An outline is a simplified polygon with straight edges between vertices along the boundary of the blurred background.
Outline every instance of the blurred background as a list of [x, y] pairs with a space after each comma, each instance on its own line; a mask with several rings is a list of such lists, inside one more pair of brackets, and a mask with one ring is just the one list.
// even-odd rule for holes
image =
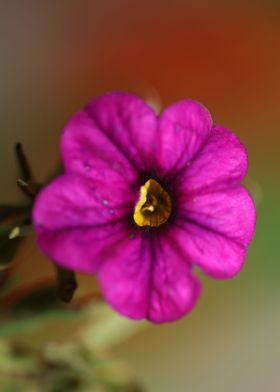
[[[203, 282], [203, 293], [193, 313], [176, 323], [158, 326], [127, 321], [116, 315], [107, 306], [100, 308], [97, 285], [93, 277], [78, 275], [79, 286], [72, 307], [42, 314], [42, 306], [33, 309], [29, 317], [19, 318], [19, 298], [56, 280], [53, 266], [39, 251], [32, 236], [23, 242], [9, 270], [9, 285], [0, 291], [0, 305], [9, 315], [0, 322], [0, 390], [8, 390], [3, 371], [6, 361], [1, 344], [23, 345], [32, 343], [32, 350], [50, 349], [55, 345], [71, 344], [84, 345], [123, 363], [145, 392], [191, 392], [280, 391], [280, 334], [279, 293], [280, 253], [278, 249], [280, 213], [279, 153], [280, 75], [280, 2], [271, 0], [265, 2], [162, 0], [62, 0], [58, 1], [0, 0], [0, 203], [21, 203], [25, 200], [15, 184], [18, 175], [14, 154], [14, 143], [21, 141], [39, 182], [45, 182], [59, 165], [59, 138], [62, 127], [70, 116], [94, 96], [110, 90], [123, 90], [141, 95], [159, 110], [174, 101], [184, 98], [196, 99], [208, 107], [215, 121], [233, 130], [247, 147], [249, 158], [249, 171], [245, 183], [251, 191], [257, 205], [257, 229], [244, 268], [234, 280], [216, 281], [200, 275]], [[86, 302], [86, 315], [76, 316], [73, 310], [82, 308]]]

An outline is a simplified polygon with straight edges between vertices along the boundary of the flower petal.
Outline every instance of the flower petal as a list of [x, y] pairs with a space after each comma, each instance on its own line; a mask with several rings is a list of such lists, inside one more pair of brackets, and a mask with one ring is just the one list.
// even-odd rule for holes
[[157, 154], [159, 176], [166, 176], [171, 175], [187, 167], [188, 163], [200, 150], [210, 134], [212, 123], [211, 115], [206, 108], [197, 102], [190, 100], [183, 100], [172, 105], [163, 111], [159, 118], [159, 128]]
[[150, 304], [148, 318], [152, 321], [157, 323], [174, 321], [180, 318], [192, 310], [200, 294], [200, 284], [196, 277], [191, 273], [190, 265], [184, 255], [177, 243], [176, 237], [173, 235], [167, 236], [167, 234], [163, 237], [158, 237], [154, 247], [154, 254], [156, 259], [153, 266], [153, 273], [152, 288], [150, 292]]
[[89, 183], [80, 176], [66, 175], [59, 177], [42, 190], [37, 197], [33, 209], [33, 224], [38, 236], [38, 243], [42, 250], [53, 260], [66, 267], [73, 268], [86, 272], [95, 272], [96, 255], [113, 241], [118, 232], [124, 225], [126, 216], [131, 213], [131, 209], [134, 204], [133, 196], [121, 183], [111, 184], [113, 191], [105, 184], [101, 182]]
[[112, 256], [119, 246], [125, 227], [123, 223], [119, 222], [98, 226], [82, 227], [71, 227], [59, 230], [48, 231], [41, 228], [37, 230], [37, 242], [42, 251], [53, 261], [63, 267], [77, 271], [90, 274], [95, 274], [107, 258]]
[[152, 247], [151, 238], [146, 238], [138, 234], [128, 240], [119, 247], [119, 253], [115, 253], [108, 261], [101, 266], [98, 276], [106, 298], [111, 305], [120, 313], [135, 319], [141, 319], [146, 318], [155, 323], [161, 323], [178, 319], [192, 309], [199, 295], [199, 283], [190, 271], [190, 267], [186, 261], [182, 260], [182, 256], [168, 239], [162, 240], [162, 243]]
[[191, 261], [199, 266], [206, 274], [215, 278], [225, 279], [230, 278], [237, 274], [241, 269], [246, 256], [246, 248], [233, 240], [227, 238], [221, 234], [216, 233], [199, 225], [185, 221], [177, 222], [176, 235], [177, 239], [184, 248], [186, 256]]
[[151, 264], [150, 255], [149, 244], [139, 236], [132, 236], [127, 240], [121, 242], [121, 246], [118, 248], [118, 252], [115, 253], [103, 264], [98, 273], [98, 277], [105, 297], [112, 307], [122, 314], [134, 319], [146, 319], [149, 301], [149, 280]]
[[176, 181], [178, 188], [178, 192], [195, 193], [202, 190], [206, 190], [215, 187], [216, 191], [220, 187], [228, 187], [240, 182], [245, 175], [247, 167], [247, 156], [245, 147], [232, 132], [216, 124], [212, 130], [207, 142], [196, 157]]
[[134, 181], [137, 175], [136, 171], [126, 157], [111, 140], [104, 133], [88, 114], [84, 111], [80, 111], [73, 116], [66, 125], [63, 132], [61, 140], [61, 148], [64, 166], [66, 172], [79, 175], [86, 178], [90, 181], [100, 180], [109, 182], [114, 181], [124, 181], [129, 184]]
[[137, 171], [147, 171], [155, 152], [156, 142], [157, 121], [156, 116], [152, 108], [147, 105], [142, 99], [131, 94], [121, 93], [109, 93], [95, 99], [88, 104], [85, 110], [92, 120], [95, 125], [107, 139], [119, 152]]
[[241, 245], [248, 246], [253, 236], [254, 232], [256, 216], [255, 207], [252, 199], [248, 191], [242, 186], [236, 187], [225, 190], [209, 193], [193, 195], [182, 195], [180, 196], [178, 217], [192, 223], [197, 224], [202, 227], [235, 241]]
[[218, 278], [230, 278], [237, 274], [240, 270], [244, 262], [246, 255], [246, 249], [254, 234], [256, 216], [254, 204], [249, 194], [246, 189], [240, 186], [236, 188], [225, 191], [207, 194], [202, 194], [185, 200], [184, 209], [178, 212], [176, 225], [177, 237], [182, 246], [192, 262], [200, 266], [204, 272], [211, 276]]
[[57, 178], [42, 190], [37, 197], [33, 210], [33, 222], [36, 229], [44, 228], [46, 230], [61, 230], [73, 227], [94, 226], [107, 223], [121, 219], [133, 209], [135, 195], [122, 183], [111, 183], [109, 189], [108, 184], [101, 182], [88, 182], [79, 176], [69, 175], [64, 175]]

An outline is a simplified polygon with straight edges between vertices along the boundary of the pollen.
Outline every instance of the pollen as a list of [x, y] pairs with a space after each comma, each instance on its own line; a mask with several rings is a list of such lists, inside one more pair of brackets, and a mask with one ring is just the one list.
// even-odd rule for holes
[[167, 222], [171, 214], [172, 208], [172, 204], [170, 196], [166, 190], [154, 179], [149, 179], [140, 189], [140, 196], [135, 208], [133, 217], [136, 224], [141, 227], [148, 226], [153, 227], [157, 227]]

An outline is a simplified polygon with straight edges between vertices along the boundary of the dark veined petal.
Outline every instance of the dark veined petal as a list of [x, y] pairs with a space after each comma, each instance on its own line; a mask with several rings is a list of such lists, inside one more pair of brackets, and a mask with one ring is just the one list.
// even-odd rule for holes
[[189, 265], [186, 260], [182, 260], [182, 255], [180, 252], [169, 239], [162, 240], [160, 244], [152, 244], [147, 238], [143, 238], [139, 232], [134, 237], [129, 239], [119, 247], [119, 252], [114, 253], [101, 267], [98, 276], [105, 296], [112, 307], [122, 314], [135, 319], [141, 319], [146, 318], [155, 323], [160, 323], [177, 320], [192, 309], [200, 293], [200, 287], [198, 281], [192, 274]]
[[215, 190], [231, 186], [240, 182], [246, 173], [247, 167], [247, 155], [245, 147], [232, 132], [216, 124], [213, 128], [207, 141], [199, 153], [186, 169], [177, 179], [176, 183], [179, 193], [196, 193], [204, 190], [211, 189]]
[[107, 223], [121, 219], [130, 212], [134, 205], [136, 195], [128, 188], [124, 182], [111, 182], [109, 188], [107, 183], [99, 181], [91, 182], [86, 180], [79, 176], [66, 174], [57, 178], [42, 190], [37, 197], [33, 210], [33, 222], [36, 228], [43, 228], [47, 230], [57, 230], [74, 227], [93, 226]]
[[198, 265], [208, 274], [217, 278], [228, 278], [233, 276], [238, 273], [242, 266], [245, 259], [247, 247], [253, 236], [254, 232], [256, 216], [254, 204], [249, 194], [242, 186], [232, 189], [189, 197], [184, 200], [183, 207], [178, 213], [178, 218], [174, 228], [178, 239], [192, 262]]
[[120, 245], [125, 233], [125, 227], [122, 221], [98, 226], [92, 226], [70, 227], [59, 230], [52, 230], [48, 231], [41, 228], [37, 230], [37, 242], [41, 250], [53, 261], [62, 267], [81, 272], [91, 274], [95, 274], [106, 259], [112, 257]]
[[74, 268], [86, 272], [94, 272], [98, 252], [114, 240], [120, 229], [124, 225], [123, 218], [130, 214], [134, 204], [134, 196], [122, 182], [112, 182], [109, 189], [108, 184], [101, 182], [90, 182], [79, 176], [71, 175], [65, 175], [59, 177], [42, 190], [37, 197], [33, 209], [33, 224], [38, 236], [38, 243], [42, 250], [52, 259], [65, 267]]
[[180, 171], [189, 164], [202, 147], [209, 135], [212, 127], [212, 119], [210, 114], [206, 108], [197, 102], [190, 100], [184, 100], [176, 103], [165, 109], [159, 117], [159, 131], [158, 135], [156, 160], [157, 162], [159, 175], [164, 176], [173, 175]]
[[200, 284], [197, 278], [192, 274], [190, 262], [185, 257], [175, 237], [166, 235], [158, 238], [154, 245], [153, 273], [152, 288], [150, 292], [150, 301], [149, 314], [148, 318], [152, 321], [157, 323], [177, 320], [192, 310], [200, 294]]
[[108, 302], [120, 313], [134, 319], [141, 319], [146, 318], [147, 314], [149, 299], [149, 281], [151, 269], [150, 251], [147, 243], [138, 235], [133, 235], [127, 240], [122, 242], [117, 252], [110, 256], [107, 261], [103, 264], [98, 273], [98, 278], [100, 282], [103, 293]]
[[133, 166], [126, 157], [124, 153], [119, 150], [118, 146], [111, 141], [111, 135], [107, 136], [95, 121], [84, 111], [81, 111], [72, 116], [65, 127], [61, 139], [61, 149], [65, 172], [79, 175], [91, 181], [101, 180], [107, 182], [109, 188], [111, 182], [117, 181], [126, 183], [127, 185], [135, 180], [137, 174]]
[[146, 171], [150, 167], [150, 163], [156, 152], [156, 143], [157, 119], [153, 109], [146, 104], [142, 99], [131, 94], [116, 92], [103, 95], [91, 101], [84, 110], [90, 117], [95, 125], [111, 145], [118, 150], [119, 154], [123, 156], [137, 171]]
[[249, 193], [243, 186], [239, 186], [221, 191], [214, 191], [211, 193], [204, 193], [196, 195], [185, 196], [181, 196], [179, 204], [182, 206], [178, 215], [182, 218], [193, 223], [200, 225], [223, 235], [228, 238], [232, 239], [245, 246], [249, 244], [254, 234], [255, 222], [255, 206]]

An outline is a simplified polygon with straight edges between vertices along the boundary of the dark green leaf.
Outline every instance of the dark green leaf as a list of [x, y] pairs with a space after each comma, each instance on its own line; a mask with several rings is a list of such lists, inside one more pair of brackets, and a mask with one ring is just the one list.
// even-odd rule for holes
[[25, 154], [21, 143], [17, 143], [15, 146], [15, 148], [16, 156], [20, 172], [20, 176], [23, 180], [27, 182], [31, 180], [33, 177], [30, 166], [27, 159]]
[[73, 271], [69, 270], [56, 266], [57, 275], [58, 293], [59, 296], [62, 301], [67, 303], [71, 301], [75, 291], [77, 288], [77, 283], [76, 279], [75, 274]]
[[0, 269], [4, 269], [9, 267], [10, 264], [13, 260], [15, 256], [19, 246], [23, 239], [23, 237], [16, 237], [12, 239], [10, 239], [8, 234], [2, 234], [1, 232], [0, 237]]
[[17, 182], [18, 187], [28, 196], [33, 199], [37, 194], [39, 191], [41, 187], [41, 185], [36, 183], [32, 181], [27, 181], [27, 182], [21, 179], [18, 179]]

